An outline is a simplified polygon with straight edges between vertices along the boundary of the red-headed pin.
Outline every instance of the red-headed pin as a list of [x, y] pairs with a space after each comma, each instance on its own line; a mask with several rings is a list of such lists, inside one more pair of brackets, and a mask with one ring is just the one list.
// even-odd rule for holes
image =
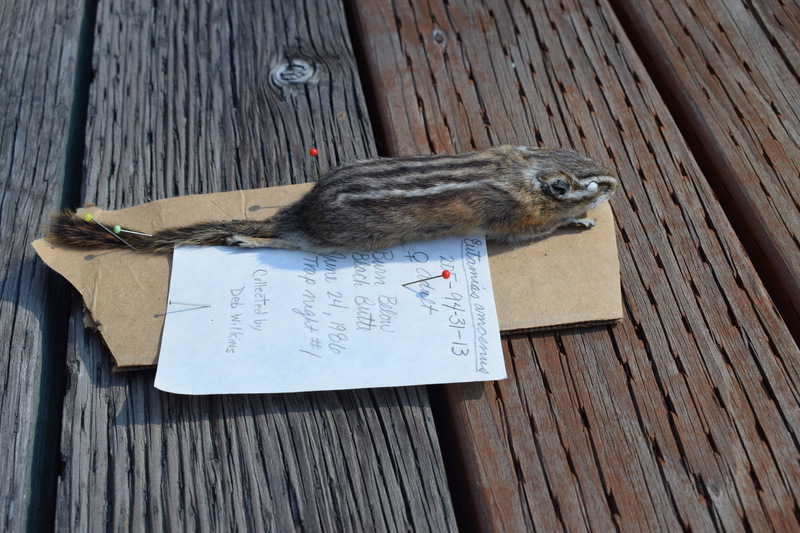
[[309, 155], [313, 157], [316, 157], [318, 154], [318, 150], [315, 148], [311, 148], [309, 151]]
[[401, 286], [406, 286], [411, 284], [418, 283], [438, 278], [449, 279], [451, 275], [451, 271], [445, 270], [439, 275], [430, 277], [410, 282], [406, 283], [405, 283]]

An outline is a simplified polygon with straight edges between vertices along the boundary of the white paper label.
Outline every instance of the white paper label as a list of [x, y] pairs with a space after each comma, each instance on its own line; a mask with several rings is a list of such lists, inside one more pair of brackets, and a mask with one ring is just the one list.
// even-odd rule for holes
[[[163, 391], [185, 394], [271, 393], [496, 380], [506, 377], [485, 244], [482, 235], [411, 244], [377, 252], [316, 254], [308, 252], [226, 247], [179, 247], [174, 252], [169, 294], [155, 385]], [[434, 276], [440, 277], [406, 286], [402, 284]], [[440, 276], [445, 269], [451, 273], [448, 280]]]

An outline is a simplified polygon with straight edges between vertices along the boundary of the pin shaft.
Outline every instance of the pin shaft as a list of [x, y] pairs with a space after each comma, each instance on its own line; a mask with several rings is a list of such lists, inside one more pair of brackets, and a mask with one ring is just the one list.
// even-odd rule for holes
[[171, 305], [177, 305], [190, 306], [200, 308], [207, 308], [212, 306], [209, 304], [199, 304], [182, 302], [178, 302], [170, 300], [169, 300], [168, 304]]
[[109, 228], [104, 225], [95, 219], [90, 219], [97, 224], [106, 231], [115, 237], [136, 252], [136, 248], [134, 247], [129, 243], [123, 239]]
[[449, 271], [445, 270], [439, 275], [426, 278], [409, 282], [402, 284], [404, 287], [412, 284], [419, 283], [430, 280], [438, 278], [442, 278], [447, 279], [449, 278], [451, 273]]
[[153, 237], [153, 235], [141, 232], [131, 230], [121, 229], [120, 230], [121, 232], [150, 237]]

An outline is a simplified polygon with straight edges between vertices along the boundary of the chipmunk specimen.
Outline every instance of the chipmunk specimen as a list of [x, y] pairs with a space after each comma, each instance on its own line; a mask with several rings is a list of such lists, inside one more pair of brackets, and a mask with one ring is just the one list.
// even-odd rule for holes
[[69, 213], [57, 214], [50, 228], [49, 240], [64, 245], [97, 248], [131, 247], [141, 252], [168, 253], [177, 245], [222, 245], [307, 250], [321, 253], [343, 251], [384, 249], [398, 244], [481, 231], [491, 239], [513, 241], [528, 240], [546, 235], [563, 226], [573, 224], [591, 227], [596, 222], [586, 218], [586, 212], [610, 198], [616, 189], [616, 180], [608, 169], [571, 150], [502, 146], [484, 150], [455, 155], [384, 158], [356, 162], [339, 167], [320, 177], [316, 185], [303, 197], [266, 220], [226, 220], [165, 229], [152, 235], [129, 233], [123, 240], [101, 225]]

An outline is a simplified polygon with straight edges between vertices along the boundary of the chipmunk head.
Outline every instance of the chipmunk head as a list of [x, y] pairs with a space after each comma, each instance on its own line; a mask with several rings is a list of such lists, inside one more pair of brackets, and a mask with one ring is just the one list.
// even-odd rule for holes
[[526, 174], [532, 185], [567, 210], [583, 211], [590, 210], [611, 198], [616, 189], [617, 181], [609, 169], [574, 151], [566, 149], [550, 149], [520, 148], [521, 154], [528, 164]]

